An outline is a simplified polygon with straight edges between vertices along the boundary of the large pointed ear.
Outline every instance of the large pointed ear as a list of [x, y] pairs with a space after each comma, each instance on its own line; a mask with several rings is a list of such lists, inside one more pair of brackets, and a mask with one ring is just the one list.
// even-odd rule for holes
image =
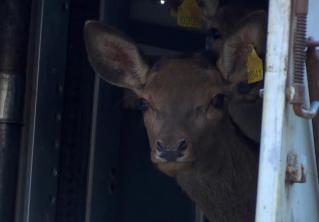
[[149, 68], [142, 58], [142, 57], [135, 43], [122, 33], [113, 28], [96, 21], [88, 21], [85, 23], [84, 32], [85, 42], [89, 60], [94, 69], [103, 79], [112, 84], [118, 86], [131, 89], [137, 91], [144, 86]]
[[247, 137], [256, 142], [259, 142], [260, 138], [262, 109], [262, 100], [259, 96], [259, 90], [262, 84], [261, 82], [252, 84], [248, 84], [248, 75], [247, 64], [248, 54], [251, 53], [251, 48], [252, 46], [259, 57], [263, 58], [265, 53], [266, 37], [266, 13], [262, 11], [257, 11], [252, 13], [242, 20], [232, 33], [227, 37], [222, 46], [220, 55], [217, 64], [222, 76], [228, 83], [228, 89], [231, 94], [231, 98], [228, 105], [228, 111], [231, 117], [236, 124]]
[[219, 0], [197, 0], [197, 3], [200, 9], [201, 9], [202, 17], [204, 21], [207, 21], [214, 18], [215, 15], [218, 7], [219, 5]]
[[224, 41], [221, 49], [220, 56], [217, 62], [217, 65], [222, 74], [223, 78], [233, 83], [239, 82], [248, 79], [246, 66], [247, 62], [248, 54], [252, 46], [257, 53], [259, 57], [263, 58], [265, 53], [266, 37], [267, 17], [265, 11], [255, 11], [243, 19], [235, 28]]

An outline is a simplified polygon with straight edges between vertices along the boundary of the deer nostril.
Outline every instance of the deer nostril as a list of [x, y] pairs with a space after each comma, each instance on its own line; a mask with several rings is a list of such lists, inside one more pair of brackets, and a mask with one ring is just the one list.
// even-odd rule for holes
[[170, 162], [175, 161], [179, 158], [180, 158], [184, 156], [184, 152], [187, 148], [187, 143], [185, 139], [182, 139], [174, 148], [173, 145], [170, 149], [169, 147], [164, 145], [164, 144], [161, 140], [157, 140], [156, 143], [157, 156], [160, 158]]
[[166, 149], [164, 145], [161, 141], [157, 141], [156, 144], [157, 147], [156, 147], [159, 152], [162, 152], [166, 150]]
[[177, 146], [177, 150], [181, 152], [185, 151], [186, 150], [188, 145], [186, 140], [184, 139], [182, 140], [181, 140]]

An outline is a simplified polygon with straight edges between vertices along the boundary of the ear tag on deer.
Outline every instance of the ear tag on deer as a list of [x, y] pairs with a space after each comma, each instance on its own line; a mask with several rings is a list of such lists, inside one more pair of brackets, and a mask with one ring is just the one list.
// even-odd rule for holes
[[262, 60], [257, 54], [253, 46], [251, 45], [249, 45], [249, 52], [247, 57], [247, 61], [246, 65], [248, 77], [248, 84], [250, 84], [258, 82], [263, 80], [263, 64]]
[[201, 12], [196, 0], [183, 0], [183, 3], [178, 7], [177, 12], [177, 24], [180, 26], [185, 27], [196, 28], [200, 29], [202, 27], [203, 23], [203, 21], [201, 17]]

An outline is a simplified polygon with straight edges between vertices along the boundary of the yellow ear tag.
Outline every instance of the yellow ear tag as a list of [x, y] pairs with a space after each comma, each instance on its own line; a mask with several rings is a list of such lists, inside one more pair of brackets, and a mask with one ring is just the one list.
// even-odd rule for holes
[[249, 45], [250, 49], [250, 52], [248, 53], [246, 67], [247, 65], [248, 83], [248, 84], [255, 83], [263, 80], [263, 64], [262, 60], [257, 54], [253, 46], [254, 45]]
[[201, 12], [196, 0], [183, 0], [182, 4], [178, 7], [177, 12], [177, 24], [180, 26], [184, 27], [199, 28], [199, 29], [202, 27], [203, 23], [201, 16]]

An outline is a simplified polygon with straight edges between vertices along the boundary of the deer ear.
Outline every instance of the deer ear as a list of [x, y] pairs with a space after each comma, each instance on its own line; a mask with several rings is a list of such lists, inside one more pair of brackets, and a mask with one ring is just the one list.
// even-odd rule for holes
[[219, 5], [219, 0], [197, 0], [197, 3], [199, 7], [201, 10], [202, 16], [205, 21], [207, 21], [213, 18], [214, 17], [216, 12]]
[[246, 67], [247, 58], [252, 46], [259, 56], [263, 56], [265, 54], [266, 32], [266, 13], [263, 11], [255, 11], [243, 19], [238, 25], [235, 29], [225, 40], [221, 48], [220, 56], [217, 62], [217, 66], [222, 74], [223, 78], [228, 81], [232, 83], [237, 83], [248, 79]]
[[[259, 143], [260, 138], [262, 107], [262, 101], [259, 97], [259, 90], [261, 83], [253, 84], [248, 84], [247, 60], [252, 46], [259, 57], [260, 55], [262, 58], [265, 52], [266, 34], [266, 13], [262, 11], [257, 11], [250, 14], [240, 22], [237, 27], [225, 40], [222, 46], [219, 58], [217, 61], [218, 68], [223, 78], [229, 83], [227, 87], [232, 95], [228, 105], [228, 111], [232, 119], [245, 135], [252, 140]], [[242, 92], [241, 87], [243, 84], [246, 92]]]
[[147, 73], [149, 69], [148, 65], [144, 61], [135, 43], [122, 33], [113, 28], [96, 21], [86, 21], [84, 29], [84, 37], [89, 60], [94, 69], [103, 79], [112, 84], [117, 86], [131, 89], [136, 91], [142, 88], [145, 83]]
[[250, 139], [258, 143], [260, 142], [261, 127], [262, 111], [262, 99], [258, 99], [254, 101], [244, 101], [241, 99], [235, 98], [230, 101], [228, 105], [228, 111], [232, 119], [239, 128], [243, 134], [249, 138]]

